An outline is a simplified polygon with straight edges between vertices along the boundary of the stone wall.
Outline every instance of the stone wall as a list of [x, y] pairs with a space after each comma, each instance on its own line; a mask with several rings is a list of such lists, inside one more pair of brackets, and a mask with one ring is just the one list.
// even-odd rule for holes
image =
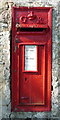
[[[5, 118], [31, 118], [33, 120], [33, 118], [40, 118], [38, 119], [43, 118], [51, 118], [51, 120], [53, 119], [53, 118], [57, 120], [58, 118], [59, 120], [60, 112], [60, 83], [59, 79], [60, 79], [59, 77], [60, 69], [59, 70], [60, 66], [60, 57], [59, 59], [60, 55], [60, 41], [59, 43], [60, 35], [60, 0], [29, 0], [0, 0], [0, 119]], [[52, 31], [53, 29], [52, 34], [52, 81], [53, 89], [51, 95], [52, 93], [52, 100], [51, 98], [52, 105], [51, 112], [18, 112], [20, 113], [16, 112], [11, 112], [11, 94], [10, 96], [11, 92], [10, 85], [11, 81], [10, 74], [10, 52], [11, 46], [10, 48], [11, 34], [11, 10], [12, 6], [32, 6], [37, 7], [37, 6], [41, 7], [45, 7], [52, 6], [53, 8], [53, 24]]]

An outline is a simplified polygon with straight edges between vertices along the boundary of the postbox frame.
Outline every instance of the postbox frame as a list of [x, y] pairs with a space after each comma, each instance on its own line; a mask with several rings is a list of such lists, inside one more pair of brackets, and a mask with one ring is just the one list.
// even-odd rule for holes
[[[50, 39], [50, 43], [48, 43], [48, 48], [47, 48], [46, 48], [46, 44], [45, 42], [41, 42], [40, 44], [40, 42], [34, 43], [28, 42], [16, 44], [16, 48], [15, 47], [15, 42], [14, 40], [16, 32], [16, 29], [14, 21], [15, 17], [15, 12], [13, 12], [17, 9], [21, 9], [19, 10], [24, 9], [26, 9], [27, 11], [28, 7], [18, 7], [20, 8], [13, 7], [12, 10], [12, 53], [11, 66], [11, 70], [12, 76], [11, 74], [12, 78], [12, 84], [11, 89], [12, 87], [11, 91], [12, 97], [11, 101], [12, 99], [11, 106], [12, 106], [11, 109], [13, 111], [19, 111], [17, 112], [24, 111], [26, 112], [31, 111], [50, 111], [51, 109], [51, 84], [52, 72], [51, 68], [52, 70], [52, 8], [50, 7], [33, 7], [29, 9], [44, 9], [42, 10], [47, 9], [48, 11], [48, 9], [50, 10], [49, 15], [50, 19], [49, 24], [51, 37]], [[33, 105], [25, 106], [20, 106], [19, 103], [19, 77], [18, 73], [19, 75], [19, 69], [17, 72], [16, 68], [15, 70], [17, 62], [15, 58], [17, 55], [16, 51], [17, 51], [17, 53], [20, 45], [38, 45], [36, 46], [40, 45], [44, 45], [47, 50], [47, 54], [49, 51], [48, 58], [48, 71], [47, 76], [48, 74], [48, 79], [47, 86], [48, 84], [48, 89], [46, 93], [47, 93], [47, 98], [45, 102], [45, 105], [39, 105], [39, 103], [36, 107], [33, 103]], [[32, 33], [30, 32], [26, 33], [28, 32], [21, 32], [16, 34], [19, 35], [26, 34], [26, 35], [31, 33], [32, 35], [36, 33], [38, 34], [38, 35], [43, 34], [43, 33], [39, 32], [38, 33], [36, 32], [34, 33], [33, 31]], [[34, 71], [24, 71], [23, 69], [23, 72], [36, 72]], [[17, 75], [17, 79], [16, 81], [16, 77]], [[15, 48], [16, 50], [15, 52]], [[16, 93], [16, 97], [15, 95]], [[45, 34], [45, 31], [44, 33]], [[23, 61], [24, 63], [24, 60]], [[18, 64], [19, 66], [19, 63]], [[24, 70], [24, 67], [23, 68]]]

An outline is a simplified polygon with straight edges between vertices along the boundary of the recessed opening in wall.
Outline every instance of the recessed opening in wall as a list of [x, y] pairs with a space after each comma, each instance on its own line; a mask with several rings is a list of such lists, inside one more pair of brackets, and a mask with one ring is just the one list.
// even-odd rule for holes
[[[52, 40], [51, 36], [52, 38], [51, 32], [52, 34], [52, 27], [51, 29], [52, 23], [51, 17], [52, 13], [52, 8], [46, 7], [41, 8], [43, 7], [38, 8], [34, 7], [30, 8], [22, 7], [16, 8], [18, 7], [13, 7], [14, 14], [13, 12], [12, 17], [12, 38], [12, 69], [11, 67], [12, 73], [12, 111], [16, 110], [18, 112], [22, 111], [27, 112], [33, 112], [50, 111], [51, 109], [51, 52]], [[28, 17], [27, 21], [24, 20], [20, 21], [19, 26], [23, 28], [17, 28], [17, 26], [15, 26], [17, 18], [17, 13], [18, 15], [18, 20], [23, 17], [24, 19], [24, 16], [28, 16]], [[35, 14], [36, 12], [36, 17], [39, 18], [38, 23], [36, 22], [35, 18]], [[31, 28], [27, 26], [31, 26], [33, 25], [37, 28]], [[41, 24], [40, 19], [41, 18], [42, 18], [43, 16], [43, 21]], [[30, 11], [30, 14], [28, 14], [28, 11]], [[43, 32], [47, 30], [49, 32]], [[46, 33], [44, 34], [39, 34], [41, 33]], [[49, 25], [49, 30], [48, 28]]]

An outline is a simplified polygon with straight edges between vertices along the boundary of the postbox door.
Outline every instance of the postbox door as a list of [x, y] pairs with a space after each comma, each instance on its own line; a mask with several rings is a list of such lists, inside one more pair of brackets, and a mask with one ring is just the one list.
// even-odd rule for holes
[[44, 105], [45, 103], [45, 79], [46, 81], [45, 76], [45, 46], [43, 45], [30, 45], [26, 44], [28, 45], [20, 45], [19, 48], [20, 57], [19, 58], [19, 81], [20, 85], [19, 83], [20, 93], [20, 98], [19, 96], [20, 105]]

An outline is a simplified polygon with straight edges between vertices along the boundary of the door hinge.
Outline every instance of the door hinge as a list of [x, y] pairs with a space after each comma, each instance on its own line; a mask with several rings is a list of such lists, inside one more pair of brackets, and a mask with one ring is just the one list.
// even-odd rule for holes
[[16, 51], [18, 47], [19, 46], [15, 46], [14, 49], [15, 54], [16, 52]]

